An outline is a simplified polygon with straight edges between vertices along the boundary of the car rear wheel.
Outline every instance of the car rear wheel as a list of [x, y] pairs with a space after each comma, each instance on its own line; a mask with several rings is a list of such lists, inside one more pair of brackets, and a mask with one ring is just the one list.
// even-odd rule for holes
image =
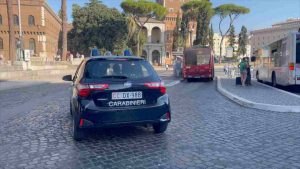
[[153, 128], [155, 132], [156, 133], [164, 133], [166, 130], [168, 126], [168, 123], [156, 123], [158, 124], [153, 124]]
[[276, 75], [274, 73], [272, 76], [272, 86], [275, 87], [277, 86], [276, 77]]
[[187, 82], [191, 82], [193, 80], [191, 78], [187, 78]]
[[82, 128], [81, 130], [76, 122], [76, 120], [74, 116], [72, 119], [71, 130], [71, 134], [74, 140], [78, 141], [82, 140], [84, 136], [83, 133]]

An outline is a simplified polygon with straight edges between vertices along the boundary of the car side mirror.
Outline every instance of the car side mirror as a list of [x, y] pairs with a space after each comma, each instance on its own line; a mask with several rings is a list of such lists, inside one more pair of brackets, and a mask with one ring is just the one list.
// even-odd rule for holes
[[65, 75], [65, 77], [64, 75], [62, 79], [65, 81], [72, 81], [73, 79], [72, 80], [72, 75]]
[[256, 56], [252, 56], [251, 58], [251, 62], [255, 62], [256, 60]]

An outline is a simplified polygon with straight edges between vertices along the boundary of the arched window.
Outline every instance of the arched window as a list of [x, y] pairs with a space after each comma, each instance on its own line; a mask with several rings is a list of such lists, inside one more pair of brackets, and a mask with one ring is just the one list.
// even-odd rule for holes
[[0, 15], [0, 25], [2, 25], [2, 15]]
[[0, 50], [4, 49], [3, 40], [4, 39], [0, 38]]
[[34, 26], [35, 24], [35, 20], [34, 16], [30, 15], [28, 17], [28, 25], [30, 26]]
[[29, 42], [29, 49], [33, 51], [35, 54], [36, 50], [36, 46], [35, 41], [34, 39], [30, 39]]
[[19, 24], [19, 17], [16, 15], [13, 16], [14, 24], [16, 26], [20, 25]]

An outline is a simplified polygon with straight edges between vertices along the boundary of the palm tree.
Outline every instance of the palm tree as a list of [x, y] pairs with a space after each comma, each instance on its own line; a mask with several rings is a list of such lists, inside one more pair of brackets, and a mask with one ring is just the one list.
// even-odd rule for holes
[[66, 0], [62, 0], [61, 8], [62, 14], [62, 40], [63, 38], [62, 43], [62, 59], [65, 60], [66, 60], [67, 50], [67, 9], [66, 9], [67, 7]]
[[11, 61], [15, 61], [15, 42], [14, 27], [13, 14], [12, 5], [12, 1], [10, 0], [6, 0], [7, 4], [8, 23], [9, 25], [9, 60]]

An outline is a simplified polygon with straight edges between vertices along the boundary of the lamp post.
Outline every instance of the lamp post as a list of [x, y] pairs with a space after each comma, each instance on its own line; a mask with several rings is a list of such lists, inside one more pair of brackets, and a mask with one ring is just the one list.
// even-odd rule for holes
[[19, 46], [19, 50], [18, 55], [19, 53], [18, 59], [22, 61], [23, 59], [22, 55], [23, 47], [23, 38], [22, 29], [21, 10], [20, 0], [18, 0], [18, 10], [19, 20], [18, 18], [19, 22], [19, 40], [18, 44]]

